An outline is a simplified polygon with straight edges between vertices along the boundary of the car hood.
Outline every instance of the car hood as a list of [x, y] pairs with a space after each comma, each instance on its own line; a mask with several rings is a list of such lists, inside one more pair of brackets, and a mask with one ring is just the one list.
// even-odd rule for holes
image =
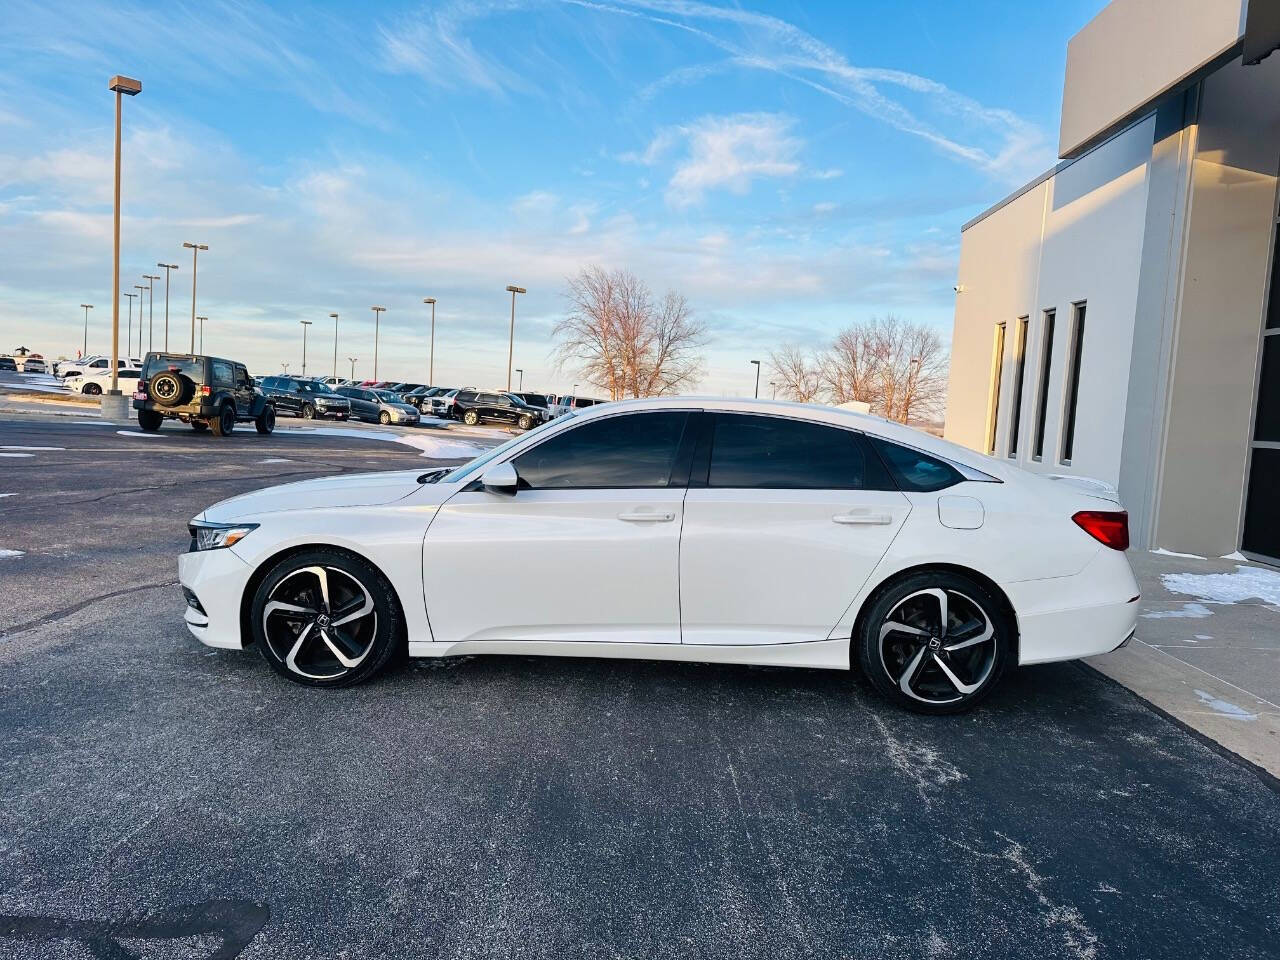
[[425, 487], [416, 480], [425, 471], [416, 470], [353, 474], [295, 482], [271, 487], [225, 500], [207, 508], [198, 518], [214, 522], [229, 522], [256, 515], [292, 510], [380, 505], [396, 501], [421, 490], [432, 490], [434, 485]]

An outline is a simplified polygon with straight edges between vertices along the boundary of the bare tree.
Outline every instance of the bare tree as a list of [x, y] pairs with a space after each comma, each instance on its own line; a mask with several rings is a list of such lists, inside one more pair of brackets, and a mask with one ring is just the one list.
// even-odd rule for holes
[[856, 324], [839, 333], [821, 359], [822, 378], [833, 402], [838, 404], [854, 401], [869, 403], [874, 409], [880, 398], [880, 391], [877, 373], [879, 365], [878, 355], [879, 345], [866, 324]]
[[705, 325], [695, 319], [685, 297], [670, 291], [657, 305], [645, 283], [626, 270], [607, 271], [597, 266], [589, 266], [568, 281], [569, 312], [555, 327], [557, 365], [574, 369], [583, 380], [609, 392], [610, 399], [665, 395], [696, 385], [704, 362], [700, 350], [706, 341]]
[[824, 387], [821, 363], [798, 346], [791, 344], [786, 344], [777, 350], [770, 352], [770, 369], [784, 398], [802, 402], [812, 402], [820, 396]]

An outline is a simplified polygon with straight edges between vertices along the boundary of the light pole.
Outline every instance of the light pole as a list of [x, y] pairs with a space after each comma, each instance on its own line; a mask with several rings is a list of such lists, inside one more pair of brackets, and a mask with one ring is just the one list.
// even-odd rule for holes
[[[123, 296], [129, 298], [129, 310], [126, 343], [126, 355], [131, 352], [132, 336], [132, 301], [138, 294], [124, 293]], [[113, 338], [113, 353], [119, 345], [114, 343], [117, 338]], [[117, 358], [113, 357], [113, 362], [118, 362]]]
[[88, 311], [94, 307], [90, 304], [82, 304], [80, 305], [84, 310], [84, 342], [81, 356], [87, 356], [87, 341], [88, 319]]
[[522, 391], [523, 376], [523, 372], [524, 372], [522, 368], [516, 368], [515, 372], [519, 375], [519, 383], [517, 389]]
[[381, 306], [372, 306], [371, 309], [375, 315], [375, 352], [373, 374], [373, 378], [375, 382], [378, 380], [378, 341], [379, 333], [380, 313], [385, 312], [386, 308]]
[[429, 375], [428, 377], [429, 385], [434, 385], [434, 340], [435, 318], [436, 298], [432, 297], [424, 298], [423, 303], [431, 306], [430, 358], [429, 363]]
[[759, 391], [760, 369], [761, 361], [757, 360], [752, 360], [749, 362], [756, 367], [754, 396], [758, 399]]
[[[138, 291], [138, 296], [139, 300], [138, 307], [139, 338], [138, 342], [139, 354], [142, 354], [142, 334], [143, 330], [142, 325], [142, 294], [148, 288], [144, 285], [135, 284], [134, 289]], [[130, 348], [126, 353], [131, 353], [131, 345]]]
[[338, 322], [339, 316], [337, 312], [332, 312], [328, 315], [334, 320], [334, 349], [333, 372], [333, 376], [336, 381], [338, 375], [336, 374], [338, 357]]
[[301, 376], [306, 377], [306, 356], [307, 334], [307, 329], [313, 322], [305, 319], [299, 321], [303, 328], [302, 364]]
[[178, 269], [178, 265], [162, 263], [158, 263], [157, 267], [162, 268], [166, 270], [165, 278], [166, 282], [165, 295], [165, 325], [164, 348], [167, 353], [169, 349], [168, 335], [169, 325], [169, 296], [170, 276], [171, 270]]
[[528, 293], [525, 288], [512, 285], [507, 285], [506, 290], [512, 294], [511, 305], [511, 314], [509, 340], [509, 350], [507, 384], [506, 389], [510, 392], [512, 370], [515, 314], [516, 295]]
[[[117, 74], [110, 79], [109, 87], [116, 95], [114, 157], [113, 270], [113, 315], [111, 377], [109, 395], [119, 396], [118, 375], [118, 302], [121, 296], [119, 279], [120, 247], [122, 95], [134, 96], [141, 92], [142, 82]], [[127, 406], [122, 403], [114, 412], [119, 415], [127, 411]]]
[[210, 249], [206, 244], [201, 244], [184, 242], [183, 247], [192, 250], [193, 260], [192, 288], [191, 331], [191, 353], [195, 354], [196, 285], [198, 251]]
[[776, 400], [777, 383], [771, 380], [769, 384], [772, 390], [772, 399]]
[[350, 375], [349, 379], [354, 382], [354, 365], [357, 361], [359, 359], [355, 357], [347, 357], [351, 365], [350, 370]]
[[203, 323], [209, 318], [205, 316], [199, 316], [196, 318], [199, 322], [199, 349], [201, 354], [203, 354]]
[[287, 375], [288, 371], [289, 363], [286, 361], [282, 361], [282, 370], [283, 374]]
[[144, 279], [148, 279], [148, 297], [149, 315], [148, 338], [148, 351], [154, 350], [154, 281], [161, 279], [159, 275], [143, 275]]

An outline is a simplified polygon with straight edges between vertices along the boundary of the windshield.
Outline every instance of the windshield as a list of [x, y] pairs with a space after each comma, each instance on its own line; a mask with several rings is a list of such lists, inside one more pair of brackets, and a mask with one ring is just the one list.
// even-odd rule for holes
[[557, 429], [575, 415], [571, 413], [552, 421], [549, 421], [494, 448], [485, 454], [456, 468], [451, 472], [441, 477], [439, 483], [454, 483], [475, 478], [486, 465], [503, 455], [506, 451], [535, 434], [555, 425]]
[[375, 395], [385, 402], [394, 403], [400, 403], [400, 397], [392, 391], [386, 390], [374, 390]]

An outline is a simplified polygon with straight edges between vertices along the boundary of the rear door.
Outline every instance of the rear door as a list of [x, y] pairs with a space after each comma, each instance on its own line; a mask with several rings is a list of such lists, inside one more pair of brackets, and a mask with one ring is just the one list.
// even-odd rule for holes
[[866, 440], [855, 431], [783, 417], [719, 413], [709, 416], [694, 463], [685, 503], [680, 568], [683, 643], [726, 645], [807, 642], [825, 640], [893, 540], [910, 511], [910, 501], [899, 491]]

